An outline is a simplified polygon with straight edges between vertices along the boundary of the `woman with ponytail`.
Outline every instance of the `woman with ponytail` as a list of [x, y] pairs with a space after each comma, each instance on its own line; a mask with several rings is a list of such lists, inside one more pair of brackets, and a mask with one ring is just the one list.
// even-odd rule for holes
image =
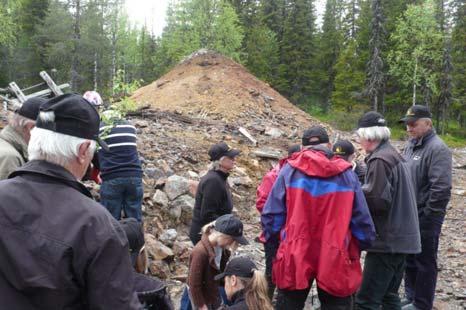
[[190, 257], [188, 281], [187, 282], [189, 295], [193, 309], [207, 310], [216, 309], [220, 306], [221, 302], [219, 290], [219, 281], [215, 280], [215, 276], [224, 270], [230, 254], [227, 249], [235, 249], [237, 244], [249, 244], [243, 235], [243, 224], [238, 218], [230, 214], [227, 214], [220, 217], [215, 221], [208, 224], [203, 227], [201, 240], [197, 243], [192, 252]]
[[215, 277], [216, 281], [224, 278], [225, 282], [225, 289], [228, 299], [232, 302], [232, 306], [224, 306], [220, 309], [241, 310], [272, 310], [273, 308], [268, 295], [268, 288], [267, 281], [264, 274], [257, 270], [256, 266], [250, 258], [246, 257], [234, 257], [227, 265], [223, 273]]

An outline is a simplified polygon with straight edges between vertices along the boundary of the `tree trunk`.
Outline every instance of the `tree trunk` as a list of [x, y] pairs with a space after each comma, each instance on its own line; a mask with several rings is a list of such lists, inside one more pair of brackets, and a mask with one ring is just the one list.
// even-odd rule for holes
[[97, 92], [98, 86], [98, 56], [97, 52], [95, 52], [94, 57], [94, 90], [96, 90]]
[[413, 79], [413, 88], [412, 105], [414, 106], [416, 103], [416, 84], [417, 72], [418, 60], [416, 56], [415, 61], [415, 65]]
[[78, 90], [78, 83], [79, 75], [78, 71], [79, 63], [79, 48], [81, 35], [80, 34], [80, 24], [81, 4], [81, 0], [75, 0], [75, 20], [74, 27], [73, 46], [71, 70], [71, 88], [74, 92]]

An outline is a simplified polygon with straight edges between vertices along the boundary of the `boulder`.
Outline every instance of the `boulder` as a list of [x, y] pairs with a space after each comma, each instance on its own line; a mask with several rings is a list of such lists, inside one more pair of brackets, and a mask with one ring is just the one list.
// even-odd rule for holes
[[173, 200], [182, 195], [188, 193], [189, 189], [189, 184], [188, 179], [185, 178], [177, 175], [173, 175], [169, 177], [168, 178], [165, 185], [165, 191], [167, 195], [170, 200]]
[[272, 138], [279, 138], [284, 135], [284, 132], [281, 130], [277, 128], [273, 127], [267, 127], [265, 131], [265, 135], [270, 136]]
[[161, 190], [157, 189], [152, 199], [152, 201], [160, 206], [165, 207], [167, 207], [169, 203], [169, 200], [167, 195]]
[[149, 167], [143, 170], [145, 174], [148, 178], [156, 180], [161, 179], [166, 177], [166, 176], [165, 172], [161, 169], [154, 167]]
[[177, 236], [178, 235], [176, 230], [174, 229], [167, 229], [159, 236], [159, 240], [166, 245], [171, 247], [176, 240]]
[[174, 255], [173, 251], [168, 247], [158, 240], [153, 235], [149, 234], [145, 234], [145, 246], [149, 255], [154, 259], [157, 260], [171, 259]]
[[163, 261], [157, 260], [156, 261], [152, 261], [149, 266], [149, 270], [151, 274], [152, 275], [164, 280], [170, 277], [170, 270], [168, 264]]
[[180, 217], [182, 222], [186, 224], [189, 224], [192, 218], [192, 214], [194, 207], [195, 203], [195, 199], [192, 197], [188, 195], [182, 195], [173, 201], [170, 210], [173, 209], [177, 212], [180, 210]]
[[191, 241], [175, 241], [173, 245], [173, 250], [175, 254], [176, 257], [180, 260], [188, 260], [191, 252], [193, 248]]

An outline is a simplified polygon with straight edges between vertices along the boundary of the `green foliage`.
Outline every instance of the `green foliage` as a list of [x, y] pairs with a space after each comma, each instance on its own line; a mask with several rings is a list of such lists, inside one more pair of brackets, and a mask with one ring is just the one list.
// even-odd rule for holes
[[332, 108], [335, 110], [342, 111], [350, 113], [356, 110], [361, 110], [364, 106], [362, 98], [362, 91], [364, 88], [365, 75], [363, 71], [360, 71], [360, 61], [359, 56], [357, 53], [356, 44], [356, 40], [350, 40], [345, 48], [341, 53], [335, 66], [335, 70], [337, 73], [335, 79], [335, 89], [332, 95]]
[[17, 30], [17, 26], [15, 22], [15, 14], [18, 9], [20, 5], [20, 1], [11, 1], [1, 0], [0, 3], [0, 46], [4, 45], [7, 46], [13, 46], [16, 40], [15, 33]]
[[390, 64], [390, 73], [399, 79], [403, 86], [408, 87], [413, 87], [413, 103], [416, 99], [416, 86], [424, 85], [434, 94], [438, 94], [438, 74], [440, 66], [442, 54], [442, 35], [439, 31], [436, 23], [434, 6], [431, 0], [421, 5], [410, 5], [398, 22], [396, 30], [391, 37], [392, 48], [388, 56], [388, 60]]
[[160, 49], [155, 58], [156, 66], [157, 70], [164, 71], [169, 67], [179, 62], [182, 58], [187, 56], [193, 52], [202, 48], [214, 50], [238, 61], [240, 60], [240, 51], [243, 38], [243, 30], [239, 23], [238, 16], [231, 4], [224, 0], [184, 0], [171, 3], [168, 11], [167, 22], [167, 26], [164, 31], [160, 44]]

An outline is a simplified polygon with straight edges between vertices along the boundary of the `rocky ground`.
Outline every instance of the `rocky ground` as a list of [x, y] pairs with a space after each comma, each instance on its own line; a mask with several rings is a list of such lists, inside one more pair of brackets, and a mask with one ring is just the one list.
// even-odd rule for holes
[[[255, 189], [263, 176], [286, 152], [289, 145], [300, 142], [300, 135], [305, 128], [318, 124], [327, 128], [333, 141], [339, 138], [353, 139], [351, 134], [334, 130], [326, 124], [321, 123], [297, 108], [270, 87], [253, 76], [241, 65], [212, 52], [200, 51], [190, 56], [171, 71], [157, 81], [136, 91], [133, 97], [142, 108], [128, 116], [138, 131], [138, 147], [143, 160], [145, 193], [143, 206], [149, 265], [148, 272], [166, 281], [174, 301], [178, 305], [187, 275], [188, 259], [192, 246], [187, 236], [188, 226], [190, 222], [197, 182], [207, 169], [208, 161], [207, 151], [210, 145], [222, 141], [242, 151], [238, 159], [236, 168], [229, 178], [236, 212], [245, 223], [245, 235], [252, 241], [250, 245], [238, 249], [239, 253], [253, 257], [260, 267], [264, 267], [262, 245], [253, 241], [260, 231], [259, 217], [255, 209]], [[465, 257], [466, 247], [464, 218], [466, 214], [466, 149], [454, 151], [455, 161], [453, 195], [442, 232], [439, 257], [440, 267], [436, 304], [437, 309], [466, 309]], [[309, 309], [318, 302], [309, 297]], [[99, 186], [91, 185], [97, 198]], [[403, 143], [398, 141], [397, 146], [401, 147]]]

